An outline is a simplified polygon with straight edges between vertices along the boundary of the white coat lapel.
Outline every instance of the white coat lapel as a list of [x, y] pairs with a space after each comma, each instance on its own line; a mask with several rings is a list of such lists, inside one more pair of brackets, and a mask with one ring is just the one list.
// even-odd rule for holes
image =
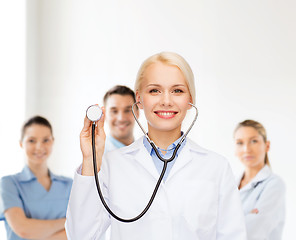
[[272, 174], [271, 170], [268, 165], [265, 165], [257, 174], [247, 185], [240, 189], [241, 192], [244, 192], [250, 190], [248, 189], [256, 188], [259, 183], [264, 181], [265, 180]]
[[182, 150], [179, 154], [177, 160], [173, 166], [169, 175], [167, 179], [167, 181], [175, 174], [192, 161], [194, 157], [193, 156], [194, 152], [201, 154], [207, 154], [208, 152], [209, 151], [201, 147], [192, 141], [191, 139], [187, 138], [186, 141], [186, 143]]
[[180, 170], [192, 160], [192, 155], [190, 151], [189, 144], [187, 141], [186, 144], [183, 148], [182, 150], [178, 155], [177, 161], [174, 164], [171, 170], [167, 179], [167, 181], [176, 173]]
[[138, 139], [136, 143], [135, 149], [139, 150], [135, 152], [133, 156], [136, 162], [137, 162], [143, 166], [155, 179], [157, 179], [159, 178], [159, 174], [153, 162], [152, 158], [149, 154], [143, 143], [143, 137], [139, 139]]

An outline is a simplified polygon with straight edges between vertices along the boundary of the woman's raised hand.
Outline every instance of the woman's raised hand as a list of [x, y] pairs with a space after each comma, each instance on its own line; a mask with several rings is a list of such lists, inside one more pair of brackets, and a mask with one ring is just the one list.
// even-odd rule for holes
[[[84, 125], [82, 130], [80, 134], [80, 147], [82, 152], [83, 158], [82, 171], [82, 175], [94, 175], [93, 168], [93, 164], [92, 141], [92, 127], [93, 123], [94, 122], [90, 121], [86, 116], [84, 120]], [[96, 156], [97, 168], [99, 172], [101, 166], [103, 153], [104, 153], [105, 143], [105, 139], [106, 137], [104, 129], [105, 109], [106, 108], [102, 107], [102, 111], [103, 113], [101, 118], [97, 123], [96, 121], [95, 134], [95, 142]]]

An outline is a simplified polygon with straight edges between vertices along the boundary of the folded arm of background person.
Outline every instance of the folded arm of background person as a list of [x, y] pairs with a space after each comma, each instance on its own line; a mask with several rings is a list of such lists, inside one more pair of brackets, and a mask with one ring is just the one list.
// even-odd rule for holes
[[63, 240], [67, 239], [66, 233], [65, 230], [61, 230], [63, 231], [60, 231], [54, 234], [47, 238], [43, 239], [44, 240]]
[[272, 240], [273, 239], [281, 239], [281, 236], [284, 222], [285, 210], [285, 186], [281, 179], [276, 176], [269, 181], [263, 189], [254, 208], [258, 209], [258, 213], [250, 213], [246, 215], [246, 222], [248, 238], [250, 240], [255, 240], [270, 239], [269, 237], [273, 236]]
[[[8, 223], [12, 229], [16, 234], [22, 238], [29, 239], [67, 239], [65, 233], [63, 233], [65, 221], [65, 218], [58, 219], [52, 220], [44, 220], [27, 218], [22, 208], [17, 207], [13, 207], [6, 210], [4, 215]], [[55, 238], [51, 238], [55, 235]]]

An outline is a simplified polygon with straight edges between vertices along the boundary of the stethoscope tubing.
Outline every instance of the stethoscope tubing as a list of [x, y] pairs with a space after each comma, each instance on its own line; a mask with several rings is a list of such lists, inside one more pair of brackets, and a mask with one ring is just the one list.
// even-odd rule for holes
[[162, 180], [165, 174], [167, 167], [168, 162], [172, 161], [175, 157], [177, 152], [185, 138], [193, 126], [196, 120], [198, 115], [198, 111], [197, 109], [193, 104], [189, 103], [189, 104], [195, 108], [196, 112], [195, 118], [187, 131], [183, 136], [175, 148], [171, 158], [167, 159], [163, 158], [159, 153], [156, 146], [153, 141], [150, 140], [147, 134], [142, 126], [139, 122], [133, 110], [134, 105], [138, 103], [139, 102], [137, 102], [133, 104], [132, 108], [132, 112], [136, 121], [142, 130], [147, 139], [155, 151], [156, 154], [159, 159], [164, 163], [162, 171], [153, 192], [148, 203], [142, 212], [137, 216], [133, 218], [127, 219], [122, 218], [118, 216], [110, 209], [103, 196], [100, 186], [98, 175], [96, 159], [95, 138], [95, 130], [96, 124], [97, 123], [93, 122], [92, 127], [92, 145], [93, 161], [93, 165], [95, 181], [98, 193], [100, 198], [103, 205], [110, 215], [116, 219], [117, 220], [122, 222], [129, 223], [136, 221], [145, 215], [148, 210], [151, 206], [154, 200]]
[[152, 204], [160, 185], [166, 171], [167, 165], [168, 162], [164, 162], [164, 165], [160, 176], [158, 180], [152, 195], [147, 205], [141, 213], [137, 216], [133, 218], [129, 219], [124, 219], [114, 214], [107, 204], [104, 198], [100, 187], [98, 175], [96, 160], [95, 140], [95, 133], [94, 135], [95, 129], [95, 123], [93, 123], [92, 126], [92, 143], [93, 161], [93, 165], [95, 180], [96, 185], [99, 196], [103, 205], [110, 215], [119, 221], [127, 223], [130, 223], [136, 221], [142, 217], [148, 210]]

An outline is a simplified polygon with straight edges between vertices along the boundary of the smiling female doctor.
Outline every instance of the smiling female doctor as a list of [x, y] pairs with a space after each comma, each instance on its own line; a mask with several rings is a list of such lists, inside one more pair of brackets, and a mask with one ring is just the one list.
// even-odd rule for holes
[[[93, 175], [91, 139], [91, 122], [85, 117], [84, 126], [80, 135], [81, 150], [83, 155], [83, 163], [75, 174], [74, 181], [67, 212], [66, 229], [68, 239], [98, 239], [111, 223], [111, 239], [118, 240], [161, 240], [245, 240], [246, 236], [244, 220], [238, 190], [228, 163], [223, 157], [199, 146], [188, 138], [183, 142], [174, 160], [168, 164], [168, 168], [154, 201], [146, 214], [137, 221], [130, 223], [122, 223], [110, 216], [103, 206], [98, 195]], [[135, 88], [139, 108], [143, 109], [147, 120], [149, 137], [158, 147], [160, 154], [166, 158], [170, 158], [182, 135], [181, 126], [187, 112], [191, 107], [189, 103], [195, 103], [195, 90], [193, 73], [187, 62], [180, 56], [174, 53], [164, 52], [152, 56], [143, 63], [138, 73]], [[103, 127], [105, 119], [101, 118], [97, 125], [96, 132], [96, 145], [98, 173], [104, 197], [112, 211], [120, 217], [125, 218], [132, 218], [138, 215], [145, 207], [149, 200], [160, 174], [163, 164], [158, 158], [146, 138], [142, 137], [129, 146], [110, 152], [103, 156], [105, 136]]]

